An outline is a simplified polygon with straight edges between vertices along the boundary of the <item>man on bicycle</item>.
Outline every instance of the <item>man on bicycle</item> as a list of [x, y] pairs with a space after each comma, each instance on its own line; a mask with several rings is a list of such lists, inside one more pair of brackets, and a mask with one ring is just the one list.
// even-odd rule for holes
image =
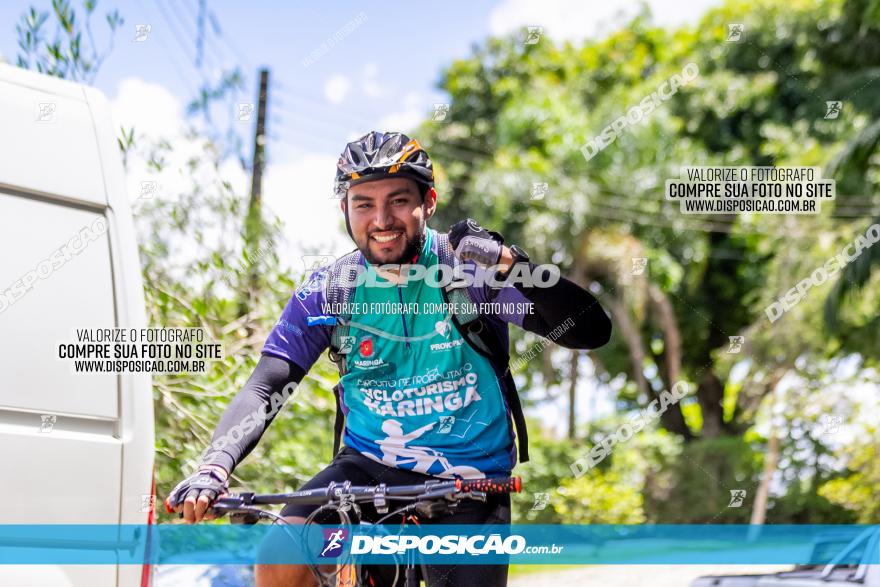
[[[229, 473], [253, 450], [278, 409], [270, 409], [288, 384], [300, 382], [321, 353], [329, 348], [343, 375], [335, 391], [344, 421], [343, 447], [328, 466], [300, 488], [324, 487], [331, 482], [349, 481], [356, 485], [397, 485], [422, 483], [433, 478], [473, 478], [509, 476], [517, 460], [515, 441], [519, 436], [521, 461], [527, 459], [524, 419], [507, 362], [509, 323], [542, 336], [554, 335], [554, 342], [571, 349], [594, 349], [607, 343], [612, 323], [594, 297], [570, 280], [513, 279], [515, 266], [527, 276], [541, 271], [518, 246], [504, 246], [502, 237], [469, 219], [456, 223], [446, 235], [426, 227], [438, 204], [431, 159], [419, 143], [402, 134], [373, 131], [347, 145], [337, 164], [336, 185], [348, 231], [358, 248], [346, 260], [318, 270], [292, 296], [266, 342], [253, 374], [225, 411], [212, 440], [213, 451], [208, 453], [198, 471], [177, 486], [166, 501], [190, 523], [199, 522], [216, 497], [226, 490]], [[453, 289], [427, 277], [412, 279], [412, 267], [435, 268], [444, 260], [451, 260], [473, 276], [466, 298], [490, 310], [465, 318], [448, 309]], [[485, 502], [465, 500], [451, 513], [427, 522], [444, 524], [510, 524], [510, 495], [489, 495]], [[507, 565], [455, 567], [427, 566], [427, 585], [505, 585]], [[307, 566], [257, 565], [257, 585], [308, 585], [314, 583]], [[287, 505], [281, 513], [291, 523], [303, 523], [315, 506]], [[339, 275], [355, 267], [364, 279], [340, 286]], [[379, 313], [368, 310], [375, 307], [422, 308], [426, 310]], [[337, 323], [327, 302], [346, 301]], [[367, 503], [361, 513], [367, 522], [379, 519], [375, 509]], [[241, 426], [241, 421], [254, 412], [266, 415]], [[227, 434], [238, 425], [238, 434]]]

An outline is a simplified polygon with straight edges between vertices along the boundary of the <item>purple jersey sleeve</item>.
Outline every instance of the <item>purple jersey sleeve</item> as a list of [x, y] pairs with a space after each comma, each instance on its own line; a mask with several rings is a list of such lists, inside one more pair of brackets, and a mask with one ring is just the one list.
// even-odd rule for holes
[[312, 274], [294, 293], [284, 309], [278, 321], [270, 333], [262, 350], [262, 354], [279, 357], [292, 362], [307, 372], [323, 351], [329, 347], [332, 327], [324, 325], [308, 325], [308, 318], [324, 315], [328, 274], [325, 267]]
[[[474, 278], [473, 284], [468, 287], [472, 298], [477, 304], [487, 304], [483, 307], [493, 311], [484, 312], [487, 316], [496, 317], [501, 321], [523, 327], [523, 318], [534, 311], [533, 303], [529, 300], [513, 285], [505, 285], [500, 288], [493, 288], [490, 283], [489, 271], [485, 268], [474, 265], [472, 261], [465, 261], [473, 266], [468, 269], [473, 272]], [[504, 280], [499, 278], [499, 282]]]

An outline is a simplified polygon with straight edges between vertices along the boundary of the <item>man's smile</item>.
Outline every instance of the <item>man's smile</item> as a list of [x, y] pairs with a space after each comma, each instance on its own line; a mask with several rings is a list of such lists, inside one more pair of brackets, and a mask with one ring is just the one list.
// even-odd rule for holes
[[382, 244], [389, 243], [401, 237], [405, 233], [402, 231], [384, 231], [382, 232], [377, 232], [372, 234], [370, 238]]

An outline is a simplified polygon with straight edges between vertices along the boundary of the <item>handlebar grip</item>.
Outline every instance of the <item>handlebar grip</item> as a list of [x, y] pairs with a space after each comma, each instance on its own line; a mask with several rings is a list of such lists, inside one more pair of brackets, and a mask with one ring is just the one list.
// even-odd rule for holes
[[456, 479], [455, 485], [456, 489], [463, 492], [478, 491], [485, 493], [519, 493], [521, 490], [521, 477], [504, 477], [502, 478], [476, 479], [464, 480], [466, 479]]

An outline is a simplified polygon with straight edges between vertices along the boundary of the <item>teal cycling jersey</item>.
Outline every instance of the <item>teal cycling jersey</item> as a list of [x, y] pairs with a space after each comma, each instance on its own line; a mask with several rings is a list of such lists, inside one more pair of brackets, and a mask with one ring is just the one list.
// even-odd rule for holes
[[[505, 474], [512, 469], [513, 439], [499, 381], [490, 362], [466, 341], [452, 323], [450, 314], [445, 310], [442, 290], [422, 280], [412, 280], [404, 287], [356, 287], [352, 308], [399, 308], [399, 312], [353, 315], [349, 333], [356, 341], [353, 350], [345, 356], [347, 371], [341, 381], [347, 423], [344, 440], [347, 445], [388, 465], [442, 477], [458, 476], [468, 478]], [[420, 262], [429, 267], [439, 261], [430, 246], [432, 234], [429, 230]], [[388, 284], [370, 265], [364, 283]]]
[[[350, 299], [351, 319], [347, 335], [354, 338], [345, 359], [347, 369], [340, 382], [342, 411], [347, 415], [343, 443], [370, 458], [390, 466], [442, 477], [475, 478], [509, 474], [516, 461], [514, 434], [500, 379], [489, 359], [473, 348], [459, 333], [446, 309], [442, 290], [423, 279], [411, 279], [404, 285], [390, 284], [365, 261], [366, 278], [359, 281]], [[329, 345], [330, 326], [310, 326], [309, 319], [326, 314], [327, 270], [318, 270], [296, 293], [267, 341], [263, 352], [286, 358], [307, 369]], [[417, 262], [429, 268], [439, 262], [435, 244], [436, 232], [429, 228]], [[506, 322], [516, 322], [516, 318], [495, 316], [492, 321], [503, 330], [506, 345]], [[504, 301], [528, 303], [512, 286]]]

